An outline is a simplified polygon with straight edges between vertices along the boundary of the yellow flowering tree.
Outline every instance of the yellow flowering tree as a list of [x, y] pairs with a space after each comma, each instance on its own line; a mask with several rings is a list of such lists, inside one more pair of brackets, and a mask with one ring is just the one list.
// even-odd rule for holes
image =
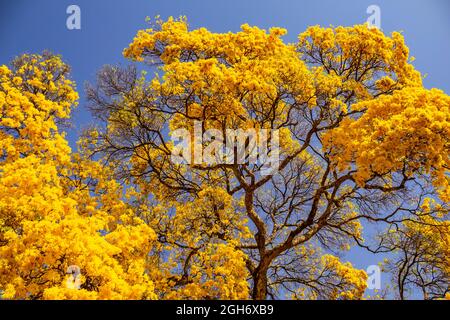
[[[5, 298], [90, 299], [259, 299], [288, 297], [298, 299], [363, 299], [368, 275], [337, 256], [355, 245], [373, 252], [393, 252], [385, 267], [392, 275], [399, 298], [406, 298], [408, 288], [419, 288], [426, 299], [448, 297], [448, 230], [450, 97], [438, 89], [425, 90], [401, 34], [384, 35], [380, 30], [363, 26], [328, 28], [314, 26], [299, 35], [297, 43], [287, 44], [281, 39], [287, 30], [275, 27], [267, 31], [244, 24], [239, 32], [214, 33], [204, 28], [190, 30], [185, 18], [157, 20], [148, 29], [139, 31], [123, 55], [149, 69], [140, 73], [134, 64], [127, 67], [107, 66], [98, 72], [97, 83], [86, 88], [89, 107], [99, 124], [85, 131], [80, 140], [78, 153], [72, 153], [59, 127], [67, 120], [77, 99], [73, 82], [67, 79], [68, 68], [57, 55], [25, 55], [0, 69], [0, 130], [0, 289]], [[202, 157], [217, 140], [204, 138], [196, 141], [195, 134], [213, 132], [227, 138], [231, 128], [243, 144], [233, 144], [234, 157], [227, 157], [230, 148], [209, 163]], [[255, 148], [247, 132], [255, 132], [258, 142], [265, 138], [267, 155], [277, 154], [275, 170], [262, 173], [266, 158], [257, 154], [256, 161], [244, 153]], [[179, 146], [171, 139], [180, 132], [194, 138], [184, 146], [190, 151], [185, 162], [173, 161]], [[374, 239], [363, 240], [363, 223], [374, 223], [380, 231]], [[79, 279], [66, 272], [76, 265], [80, 270]]]
[[401, 225], [392, 226], [387, 235], [381, 238], [382, 242], [382, 248], [386, 251], [393, 251], [396, 255], [391, 259], [387, 259], [384, 264], [384, 269], [391, 274], [398, 298], [403, 300], [416, 291], [416, 296], [421, 295], [423, 299], [450, 298], [450, 225], [448, 220], [442, 219], [444, 214], [448, 212], [448, 206], [443, 206], [432, 199], [426, 198], [414, 219], [410, 221], [404, 221]]
[[4, 65], [0, 67], [0, 108], [1, 112], [0, 135], [0, 287], [2, 297], [12, 299], [129, 299], [156, 298], [153, 282], [147, 272], [148, 254], [156, 237], [154, 231], [135, 215], [131, 207], [121, 200], [122, 192], [120, 185], [112, 179], [109, 169], [78, 154], [72, 154], [63, 133], [58, 130], [57, 124], [68, 118], [78, 98], [73, 82], [67, 78], [69, 69], [58, 56], [46, 53], [42, 55], [24, 55], [14, 60], [10, 68]]
[[[441, 204], [448, 202], [449, 134], [449, 96], [437, 89], [427, 90], [422, 85], [422, 76], [414, 68], [402, 35], [396, 32], [387, 37], [378, 29], [365, 26], [326, 28], [314, 26], [300, 34], [296, 43], [286, 44], [281, 38], [287, 31], [278, 27], [265, 30], [244, 24], [239, 32], [214, 33], [204, 28], [190, 30], [186, 18], [164, 20], [158, 18], [148, 29], [140, 30], [123, 55], [148, 67], [153, 76], [138, 72], [134, 65], [124, 68], [106, 66], [99, 72], [97, 85], [88, 87], [87, 92], [91, 112], [104, 124], [86, 133], [92, 153], [106, 156], [109, 162], [118, 162], [117, 176], [134, 184], [138, 194], [147, 196], [151, 213], [148, 222], [160, 240], [159, 254], [167, 253], [164, 279], [176, 279], [169, 284], [158, 281], [159, 290], [167, 291], [167, 285], [177, 289], [183, 297], [198, 297], [204, 286], [192, 287], [200, 275], [215, 273], [215, 267], [203, 262], [204, 270], [199, 271], [199, 263], [212, 245], [224, 246], [243, 260], [242, 266], [247, 274], [250, 298], [260, 299], [281, 297], [288, 293], [297, 298], [359, 299], [363, 297], [367, 275], [328, 253], [348, 249], [355, 244], [376, 253], [382, 251], [391, 235], [389, 229], [410, 220], [408, 228], [427, 233], [423, 219], [418, 219], [424, 199], [428, 197]], [[269, 150], [276, 148], [274, 132], [278, 133], [279, 169], [269, 174], [261, 174], [261, 163], [235, 160], [210, 163], [195, 160], [198, 142], [204, 151], [213, 143], [207, 139], [188, 143], [191, 152], [185, 164], [172, 162], [171, 154], [178, 151], [170, 136], [181, 130], [193, 137], [200, 122], [201, 135], [212, 129], [226, 137], [228, 128], [239, 131], [269, 129]], [[377, 223], [384, 232], [380, 233], [381, 243], [363, 240], [363, 222]], [[440, 218], [432, 211], [427, 216], [438, 224], [445, 218], [446, 210], [443, 206]], [[244, 135], [245, 148], [252, 144]], [[435, 296], [445, 295], [445, 289]]]

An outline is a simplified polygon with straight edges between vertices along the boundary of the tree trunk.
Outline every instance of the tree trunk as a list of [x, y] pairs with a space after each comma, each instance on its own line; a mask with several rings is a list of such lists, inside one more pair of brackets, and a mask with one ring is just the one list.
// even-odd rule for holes
[[253, 286], [252, 299], [257, 300], [265, 300], [267, 296], [267, 284], [268, 280], [267, 277], [267, 273], [269, 265], [269, 263], [263, 260], [254, 272], [253, 275]]

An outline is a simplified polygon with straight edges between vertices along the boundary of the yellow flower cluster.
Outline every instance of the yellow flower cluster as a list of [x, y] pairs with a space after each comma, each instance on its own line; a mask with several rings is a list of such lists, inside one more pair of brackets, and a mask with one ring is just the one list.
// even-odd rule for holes
[[352, 106], [353, 110], [365, 110], [364, 115], [357, 119], [348, 118], [337, 128], [328, 132], [324, 136], [324, 147], [332, 150], [332, 158], [340, 170], [344, 170], [355, 164], [357, 168], [355, 179], [361, 186], [375, 174], [391, 173], [404, 171], [409, 177], [418, 172], [432, 175], [435, 186], [441, 190], [440, 194], [444, 201], [449, 201], [449, 185], [446, 173], [450, 165], [449, 152], [450, 120], [450, 97], [441, 91], [436, 89], [429, 90], [413, 87], [407, 87], [388, 96], [382, 96], [376, 99], [361, 102]]
[[[3, 292], [1, 298], [22, 299], [131, 299], [156, 298], [153, 283], [146, 272], [148, 255], [156, 236], [153, 230], [136, 217], [121, 199], [122, 191], [120, 185], [110, 176], [110, 171], [99, 163], [87, 160], [82, 155], [72, 154], [63, 133], [59, 132], [56, 123], [58, 119], [69, 117], [71, 107], [75, 104], [77, 97], [73, 83], [66, 78], [68, 69], [59, 57], [46, 54], [42, 56], [26, 55], [14, 60], [12, 70], [5, 66], [0, 67], [0, 109], [2, 113], [0, 135], [0, 288]], [[67, 269], [72, 265], [80, 267], [79, 290], [72, 288]]]
[[347, 300], [358, 299], [362, 298], [367, 286], [367, 275], [365, 271], [356, 269], [349, 262], [343, 263], [335, 256], [326, 254], [322, 256], [321, 262], [325, 270], [329, 270], [333, 275], [340, 279], [341, 285], [336, 287], [333, 292], [331, 299], [338, 299], [338, 298]]
[[[189, 31], [186, 20], [182, 18], [176, 20], [171, 18], [167, 21], [157, 21], [156, 27], [138, 32], [132, 43], [124, 51], [125, 57], [140, 61], [162, 61], [164, 76], [154, 78], [151, 85], [157, 96], [197, 96], [199, 101], [190, 104], [171, 120], [171, 128], [190, 128], [186, 118], [203, 118], [206, 128], [222, 128], [221, 122], [226, 122], [228, 127], [245, 128], [267, 127], [270, 123], [262, 124], [254, 119], [255, 113], [261, 118], [274, 116], [275, 122], [272, 126], [276, 126], [286, 121], [288, 107], [294, 102], [299, 104], [313, 102], [314, 90], [313, 77], [305, 64], [298, 56], [295, 46], [284, 44], [280, 37], [285, 34], [286, 30], [274, 27], [268, 31], [246, 25], [241, 25], [241, 31], [236, 33], [213, 33], [203, 28]], [[292, 141], [289, 134], [283, 134], [280, 139], [281, 148], [292, 148]], [[280, 91], [285, 91], [286, 95], [278, 96]]]
[[332, 69], [335, 67], [344, 65], [344, 68], [334, 69], [338, 73], [344, 75], [354, 72], [356, 67], [346, 69], [347, 63], [355, 59], [359, 59], [361, 65], [365, 63], [375, 63], [373, 68], [363, 73], [358, 75], [358, 81], [364, 82], [372, 78], [375, 72], [379, 68], [383, 70], [390, 78], [397, 81], [403, 85], [416, 86], [421, 86], [422, 83], [420, 73], [416, 71], [410, 63], [409, 50], [405, 44], [403, 36], [397, 32], [393, 32], [391, 37], [385, 36], [382, 31], [376, 28], [369, 28], [365, 25], [355, 25], [357, 26], [347, 27], [325, 28], [318, 26], [309, 27], [305, 32], [299, 35], [299, 41], [298, 46], [304, 54], [304, 58], [308, 60], [308, 55], [318, 49], [321, 53], [319, 58], [326, 68]]

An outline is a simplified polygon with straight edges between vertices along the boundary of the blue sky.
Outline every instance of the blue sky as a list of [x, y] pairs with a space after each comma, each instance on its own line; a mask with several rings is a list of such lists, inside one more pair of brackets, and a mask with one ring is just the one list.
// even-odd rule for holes
[[[46, 49], [62, 55], [65, 61], [72, 66], [72, 78], [76, 81], [80, 95], [80, 104], [73, 114], [75, 126], [69, 133], [69, 141], [73, 147], [79, 131], [93, 121], [84, 107], [85, 102], [83, 89], [85, 81], [93, 81], [97, 70], [104, 64], [128, 63], [122, 56], [122, 51], [131, 41], [137, 31], [146, 27], [145, 16], [153, 17], [159, 14], [163, 18], [170, 16], [186, 15], [192, 28], [205, 27], [215, 32], [237, 31], [244, 22], [264, 28], [278, 26], [288, 28], [288, 35], [284, 37], [286, 42], [294, 42], [299, 34], [311, 25], [351, 25], [364, 23], [369, 15], [365, 11], [370, 4], [378, 5], [381, 10], [381, 26], [384, 33], [402, 30], [412, 55], [416, 57], [414, 64], [418, 70], [427, 75], [424, 81], [426, 88], [438, 87], [450, 95], [449, 73], [450, 69], [449, 53], [450, 49], [450, 0], [387, 0], [345, 0], [341, 1], [321, 0], [308, 1], [284, 0], [277, 1], [263, 0], [230, 0], [226, 1], [202, 0], [130, 0], [126, 1], [112, 0], [42, 0], [38, 1], [26, 0], [0, 0], [0, 65], [8, 63], [13, 57], [23, 53], [39, 53]], [[365, 268], [370, 264], [378, 262], [381, 258], [353, 249], [345, 256], [358, 267]], [[81, 30], [67, 30], [66, 25], [66, 8], [73, 3], [81, 8]]]

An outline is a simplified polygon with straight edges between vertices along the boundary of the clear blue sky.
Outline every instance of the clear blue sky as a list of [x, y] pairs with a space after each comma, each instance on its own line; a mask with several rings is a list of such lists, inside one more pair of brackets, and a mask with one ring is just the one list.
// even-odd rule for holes
[[[159, 14], [163, 18], [170, 16], [186, 15], [192, 28], [205, 27], [216, 32], [238, 31], [241, 24], [246, 23], [264, 28], [278, 26], [288, 28], [288, 34], [284, 39], [288, 42], [294, 42], [299, 34], [311, 25], [351, 25], [364, 23], [369, 15], [365, 12], [369, 5], [375, 4], [381, 8], [381, 27], [385, 33], [402, 30], [411, 53], [416, 59], [413, 65], [424, 74], [428, 74], [423, 83], [427, 88], [436, 87], [450, 93], [449, 75], [450, 67], [449, 53], [450, 49], [450, 0], [346, 0], [342, 1], [322, 0], [303, 1], [297, 0], [177, 0], [130, 0], [126, 1], [112, 0], [42, 0], [38, 1], [26, 0], [0, 0], [0, 65], [8, 63], [13, 57], [23, 53], [39, 53], [46, 49], [62, 55], [65, 61], [72, 66], [72, 78], [77, 82], [80, 95], [80, 105], [73, 114], [75, 126], [69, 133], [69, 141], [73, 147], [78, 132], [93, 121], [83, 106], [85, 102], [83, 89], [85, 81], [93, 81], [97, 70], [104, 64], [126, 63], [121, 54], [123, 49], [129, 44], [138, 29], [146, 28], [145, 16], [153, 17]], [[67, 30], [66, 25], [66, 8], [73, 3], [81, 7], [81, 30]], [[378, 262], [381, 258], [353, 249], [346, 257], [358, 267], [365, 268], [370, 264]]]

